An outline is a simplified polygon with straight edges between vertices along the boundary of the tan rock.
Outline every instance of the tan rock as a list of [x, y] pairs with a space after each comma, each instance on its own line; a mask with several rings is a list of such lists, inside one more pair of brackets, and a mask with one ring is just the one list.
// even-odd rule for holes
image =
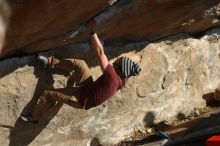
[[[68, 43], [73, 34], [72, 42], [74, 39], [75, 41], [74, 34], [76, 30], [79, 25], [114, 3], [117, 0], [97, 0], [93, 2], [89, 0], [83, 0], [79, 1], [75, 0], [67, 1], [58, 1], [60, 0], [53, 1], [37, 0], [39, 1], [30, 0], [28, 1], [11, 1], [12, 13], [7, 39], [7, 44], [3, 51], [4, 55], [14, 51], [16, 47], [16, 49], [22, 50], [21, 48], [25, 47], [25, 46], [34, 44], [38, 42], [40, 43], [45, 41], [49, 41], [54, 44], [53, 47], [61, 46]], [[47, 44], [43, 48], [35, 46], [33, 49], [34, 52], [42, 50], [49, 49]], [[68, 38], [62, 38], [62, 40], [56, 41], [54, 39], [59, 38], [65, 34], [69, 34]], [[54, 40], [52, 42], [49, 40]]]
[[[116, 2], [116, 0], [99, 0], [94, 2], [89, 0], [75, 1], [77, 0], [65, 1], [46, 1], [42, 0], [34, 1], [24, 1], [12, 2], [13, 14], [12, 12], [11, 23], [8, 34], [6, 47], [5, 47], [1, 56], [16, 53], [16, 51], [21, 51], [30, 53], [42, 50], [46, 50], [63, 46], [67, 44], [85, 41], [87, 40], [87, 33], [83, 23], [90, 18], [95, 16], [97, 23], [97, 31], [108, 44], [126, 42], [147, 40], [149, 41], [158, 39], [167, 36], [182, 32], [191, 33], [195, 33], [203, 31], [220, 24], [219, 17], [219, 7], [220, 0], [186, 0], [182, 1], [178, 0], [154, 0], [147, 1], [141, 0]], [[96, 14], [101, 13], [97, 17]]]
[[[0, 62], [0, 134], [0, 145], [29, 145], [33, 146], [44, 145], [72, 145], [70, 146], [87, 145], [93, 143], [105, 145], [112, 145], [117, 143], [136, 130], [142, 131], [146, 125], [155, 124], [165, 121], [169, 121], [172, 117], [176, 117], [180, 113], [187, 117], [193, 114], [196, 109], [200, 109], [206, 106], [206, 101], [202, 98], [204, 94], [212, 92], [219, 86], [220, 80], [219, 75], [220, 69], [219, 58], [220, 48], [219, 50], [220, 42], [218, 38], [214, 41], [209, 39], [213, 34], [201, 39], [187, 38], [180, 36], [171, 37], [156, 43], [147, 44], [141, 43], [141, 45], [135, 44], [129, 44], [119, 49], [106, 48], [107, 55], [113, 60], [115, 56], [122, 54], [132, 56], [138, 60], [143, 70], [140, 75], [129, 79], [125, 87], [115, 94], [116, 95], [103, 104], [87, 111], [72, 108], [66, 105], [58, 109], [54, 108], [52, 112], [48, 112], [42, 123], [37, 125], [25, 124], [18, 119], [20, 113], [27, 113], [33, 106], [30, 101], [34, 102], [36, 98], [44, 89], [52, 87], [64, 87], [66, 80], [64, 76], [53, 75], [47, 70], [43, 70], [40, 65], [36, 63], [34, 56], [29, 56], [21, 58], [13, 58], [6, 60]], [[101, 73], [100, 67], [91, 67], [92, 73], [96, 76]], [[63, 56], [73, 54], [73, 50], [78, 51], [72, 46], [73, 49], [68, 48]], [[84, 46], [88, 52], [84, 52], [86, 56], [90, 54], [86, 44], [74, 46]], [[61, 55], [59, 51], [57, 55]]]

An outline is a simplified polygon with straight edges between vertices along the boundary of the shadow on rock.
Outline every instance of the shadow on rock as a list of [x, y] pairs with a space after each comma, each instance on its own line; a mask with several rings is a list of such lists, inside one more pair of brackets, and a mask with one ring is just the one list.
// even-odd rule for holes
[[186, 131], [185, 135], [189, 134], [196, 131], [206, 128], [211, 127], [218, 125], [220, 125], [219, 122], [220, 124], [220, 113], [215, 113], [213, 114], [212, 114], [208, 117], [199, 118], [198, 120], [195, 120], [194, 124], [189, 124], [191, 125], [189, 129]]
[[206, 106], [215, 107], [219, 107], [220, 106], [220, 102], [215, 100], [214, 97], [214, 92], [209, 93], [205, 94], [204, 94], [202, 98], [206, 101]]
[[27, 65], [32, 66], [34, 65], [36, 61], [35, 60], [36, 56], [34, 55], [30, 55], [32, 56], [27, 56], [20, 58], [18, 57], [1, 60], [0, 58], [0, 69], [1, 67], [0, 74], [0, 79], [9, 74], [15, 71], [16, 69], [21, 68]]
[[144, 118], [145, 126], [150, 126], [150, 127], [154, 126], [155, 114], [153, 111], [151, 111], [147, 113]]
[[145, 116], [144, 120], [145, 124], [146, 127], [150, 127], [157, 131], [163, 131], [169, 129], [171, 126], [166, 122], [168, 121], [162, 121], [158, 123], [155, 124], [155, 113], [153, 111], [149, 111], [151, 112], [148, 112]]
[[205, 115], [205, 117], [198, 118], [194, 120], [187, 122], [176, 127], [177, 128], [187, 128], [186, 132], [181, 133], [180, 135], [171, 141], [166, 144], [166, 146], [175, 146], [179, 145], [184, 146], [194, 146], [196, 145], [205, 146], [206, 140], [210, 137], [215, 135], [219, 135], [220, 127], [220, 123], [219, 125], [220, 119], [220, 115], [219, 110], [214, 113], [210, 115]]
[[58, 106], [53, 108], [47, 117], [48, 118], [44, 118], [39, 124], [26, 123], [22, 121], [19, 118], [16, 122], [13, 129], [10, 132], [10, 141], [9, 146], [26, 146], [30, 144], [41, 132], [48, 124], [51, 120], [58, 112], [62, 105], [63, 104], [58, 105]]
[[42, 69], [42, 65], [38, 64], [34, 67], [34, 74], [37, 79], [38, 77], [38, 80], [33, 96], [31, 100], [24, 108], [22, 112], [22, 114], [27, 115], [31, 114], [33, 110], [34, 105], [36, 104], [39, 97], [46, 89], [53, 89], [53, 84], [54, 82], [53, 77], [51, 71], [51, 70]]
[[[16, 122], [14, 126], [15, 127], [11, 129], [10, 134], [10, 142], [9, 146], [25, 146], [31, 143], [35, 138], [47, 125], [53, 117], [57, 114], [59, 110], [62, 105], [58, 104], [60, 105], [58, 105], [48, 112], [49, 116], [44, 116], [48, 118], [46, 118], [42, 119], [42, 122], [38, 124], [26, 123], [22, 121], [19, 118]], [[22, 112], [22, 114], [27, 115], [31, 114], [33, 110], [34, 106], [37, 102], [39, 96], [43, 93], [45, 89], [52, 89], [53, 87], [53, 79], [52, 74], [50, 70], [43, 70], [41, 65], [39, 64], [40, 65], [37, 64], [34, 68], [34, 73], [36, 77], [38, 80], [33, 96], [29, 103], [25, 106]]]
[[102, 146], [100, 143], [99, 139], [96, 137], [92, 139], [90, 143], [90, 146]]
[[[155, 117], [155, 113], [152, 111], [148, 111], [150, 112], [147, 112], [143, 120], [145, 124], [146, 127], [152, 127], [156, 124], [154, 124]], [[143, 138], [145, 139], [138, 140], [128, 141], [124, 141], [114, 146], [138, 146], [145, 142], [146, 139], [149, 139], [147, 138]]]

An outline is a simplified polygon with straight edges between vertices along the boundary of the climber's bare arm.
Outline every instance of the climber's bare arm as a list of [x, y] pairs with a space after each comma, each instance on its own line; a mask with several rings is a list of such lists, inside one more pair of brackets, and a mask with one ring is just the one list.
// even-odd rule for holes
[[98, 36], [95, 31], [94, 26], [94, 22], [93, 20], [89, 20], [87, 24], [90, 34], [90, 47], [93, 48], [96, 54], [98, 61], [103, 72], [104, 72], [104, 71], [107, 66], [109, 62], [105, 54], [104, 49], [98, 37]]

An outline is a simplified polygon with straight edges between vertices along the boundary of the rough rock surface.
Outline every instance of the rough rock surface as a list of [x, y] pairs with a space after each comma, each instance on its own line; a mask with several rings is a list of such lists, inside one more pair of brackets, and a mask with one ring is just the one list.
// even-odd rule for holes
[[[62, 44], [66, 44], [64, 40], [62, 40], [62, 43], [58, 42], [56, 43], [56, 38], [69, 32], [76, 30], [79, 25], [107, 7], [113, 4], [117, 0], [96, 0], [95, 2], [88, 0], [83, 0], [79, 1], [75, 0], [67, 1], [69, 0], [57, 0], [53, 1], [47, 0], [48, 1], [42, 0], [37, 1], [33, 0], [11, 0], [12, 11], [11, 22], [8, 30], [7, 45], [3, 53], [9, 52], [13, 50], [15, 51], [33, 43], [53, 40], [53, 44], [57, 44], [56, 47], [58, 47]], [[36, 48], [35, 52], [41, 49]]]
[[[180, 35], [167, 38], [154, 43], [149, 44], [145, 42], [130, 44], [115, 49], [111, 48], [106, 49], [107, 54], [112, 62], [115, 58], [113, 56], [126, 54], [141, 64], [142, 72], [139, 76], [135, 77], [129, 79], [125, 87], [107, 102], [100, 106], [86, 111], [78, 109], [73, 109], [66, 104], [61, 107], [57, 107], [47, 113], [43, 121], [38, 125], [26, 124], [17, 119], [21, 113], [25, 113], [29, 112], [39, 94], [46, 88], [53, 88], [65, 87], [68, 79], [60, 73], [52, 73], [48, 70], [43, 70], [41, 65], [36, 63], [35, 56], [30, 56], [19, 58], [12, 58], [0, 62], [0, 112], [0, 145], [20, 146], [29, 145], [35, 146], [42, 145], [48, 146], [49, 145], [84, 145], [88, 144], [95, 145], [98, 143], [105, 145], [113, 145], [120, 141], [132, 132], [141, 129], [150, 124], [166, 120], [179, 114], [190, 115], [195, 108], [203, 108], [206, 104], [205, 95], [211, 92], [220, 85], [220, 47], [219, 30], [213, 30], [210, 34], [198, 39]], [[57, 51], [59, 55], [66, 56], [74, 53], [79, 47], [85, 47], [83, 51], [87, 50], [84, 57], [88, 59], [93, 58], [86, 44], [80, 44], [67, 47], [63, 54]], [[96, 79], [102, 71], [97, 67], [91, 67]], [[95, 66], [93, 63], [89, 66]]]
[[[22, 51], [30, 53], [59, 47], [71, 43], [81, 42], [87, 40], [87, 35], [83, 23], [90, 18], [96, 16], [97, 25], [97, 29], [102, 38], [110, 43], [118, 43], [130, 41], [153, 40], [166, 36], [172, 35], [181, 32], [195, 33], [203, 31], [211, 27], [219, 26], [220, 6], [219, 4], [220, 0], [156, 0], [120, 0], [95, 0], [97, 1], [83, 0], [79, 1], [73, 0], [69, 1], [65, 0], [60, 0], [50, 1], [40, 0], [36, 1], [32, 0], [15, 0], [11, 1], [12, 7], [11, 25], [9, 26], [7, 43], [0, 57]], [[99, 13], [101, 15], [95, 16]]]

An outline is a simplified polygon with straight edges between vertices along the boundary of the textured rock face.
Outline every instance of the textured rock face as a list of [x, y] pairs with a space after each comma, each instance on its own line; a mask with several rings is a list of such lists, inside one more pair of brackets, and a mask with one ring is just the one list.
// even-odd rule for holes
[[[95, 17], [98, 24], [97, 25], [97, 29], [99, 33], [105, 41], [117, 43], [128, 41], [152, 40], [182, 32], [196, 33], [207, 29], [214, 26], [220, 26], [219, 18], [220, 14], [219, 9], [219, 4], [220, 0], [186, 0], [182, 1], [178, 0], [134, 0], [136, 1], [126, 0], [119, 1], [113, 0], [99, 0], [94, 2], [87, 0], [78, 1], [74, 0], [69, 1], [65, 0], [47, 1], [40, 0], [36, 1], [28, 0], [22, 1], [12, 1], [13, 14], [11, 18], [11, 23], [8, 33], [7, 45], [5, 47], [1, 56], [14, 53], [17, 51], [22, 51], [30, 53], [59, 47], [71, 43], [81, 42], [87, 40], [87, 34], [83, 25], [80, 24], [99, 13], [101, 14]], [[109, 8], [106, 8], [111, 5], [114, 5]]]
[[[114, 3], [115, 0], [97, 0], [95, 3], [89, 0], [83, 0], [79, 1], [75, 0], [68, 1], [68, 0], [61, 0], [50, 1], [40, 0], [36, 1], [32, 0], [28, 0], [20, 1], [14, 0], [16, 1], [11, 1], [12, 11], [11, 21], [8, 33], [8, 43], [4, 51], [5, 53], [22, 48], [33, 43], [41, 42], [47, 40], [53, 40], [53, 43], [56, 43], [55, 39], [58, 37], [75, 30], [79, 25], [107, 7]], [[63, 44], [67, 44], [62, 39], [62, 43], [58, 42], [57, 43], [56, 47], [60, 46]], [[36, 51], [41, 50], [35, 47]]]
[[[43, 121], [38, 125], [25, 124], [17, 119], [20, 113], [27, 113], [33, 106], [29, 103], [33, 96], [32, 102], [36, 101], [36, 97], [46, 88], [55, 87], [53, 88], [65, 87], [67, 79], [64, 75], [52, 74], [47, 70], [42, 70], [41, 66], [36, 63], [34, 56], [10, 59], [0, 62], [0, 104], [1, 102], [0, 111], [0, 135], [0, 145], [15, 145], [20, 146], [29, 144], [34, 146], [43, 145], [84, 145], [92, 143], [100, 143], [104, 145], [111, 145], [118, 142], [135, 130], [143, 129], [147, 125], [166, 120], [181, 113], [187, 116], [191, 114], [195, 108], [201, 108], [205, 106], [206, 102], [203, 96], [208, 93], [213, 92], [215, 88], [220, 85], [220, 44], [219, 33], [215, 34], [211, 33], [211, 35], [206, 35], [200, 39], [196, 39], [180, 36], [176, 36], [162, 40], [156, 43], [148, 44], [144, 42], [143, 43], [131, 44], [124, 46], [119, 49], [107, 48], [106, 51], [112, 62], [114, 60], [113, 56], [122, 55], [128, 56], [139, 62], [142, 68], [142, 73], [138, 76], [129, 79], [125, 87], [116, 93], [116, 95], [102, 105], [87, 111], [77, 109], [73, 109], [66, 105], [59, 107], [53, 109], [53, 112], [49, 111]], [[78, 46], [74, 45], [68, 47], [63, 54], [58, 51], [58, 55], [65, 55], [74, 54], [75, 48], [84, 47], [87, 54], [91, 54], [86, 43]], [[96, 78], [101, 74], [101, 70], [97, 67], [92, 67], [92, 72]], [[83, 56], [89, 59], [89, 56]]]

